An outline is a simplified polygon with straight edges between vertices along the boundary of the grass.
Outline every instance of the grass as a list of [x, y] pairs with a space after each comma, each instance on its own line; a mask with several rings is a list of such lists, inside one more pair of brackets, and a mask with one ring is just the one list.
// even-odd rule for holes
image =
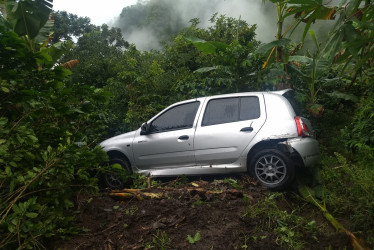
[[[293, 211], [288, 211], [279, 207], [277, 203], [287, 201], [284, 193], [271, 193], [262, 200], [249, 206], [247, 212], [242, 216], [257, 221], [256, 229], [256, 233], [266, 235], [266, 232], [273, 232], [276, 236], [276, 242], [285, 247], [292, 249], [304, 249], [304, 243], [303, 239], [307, 234], [317, 241], [317, 236], [319, 232], [315, 221], [309, 221], [303, 217], [296, 214], [297, 205]], [[259, 240], [256, 235], [253, 240]], [[246, 245], [247, 238], [244, 245]]]

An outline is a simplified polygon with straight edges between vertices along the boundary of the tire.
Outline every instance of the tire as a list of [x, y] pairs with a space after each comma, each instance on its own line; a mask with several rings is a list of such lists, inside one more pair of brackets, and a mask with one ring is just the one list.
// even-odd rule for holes
[[291, 159], [287, 155], [280, 151], [276, 149], [264, 149], [255, 154], [251, 161], [250, 166], [250, 171], [253, 176], [257, 178], [260, 183], [270, 189], [275, 190], [283, 190], [290, 186], [294, 180], [295, 176], [295, 167]]
[[113, 169], [109, 169], [104, 171], [101, 175], [101, 182], [103, 186], [108, 188], [112, 190], [121, 189], [122, 189], [129, 186], [130, 184], [130, 176], [132, 172], [129, 163], [125, 160], [118, 158], [112, 158], [114, 159], [110, 159], [109, 163], [107, 163], [107, 167], [108, 167], [114, 164], [118, 164], [121, 166], [124, 171]]

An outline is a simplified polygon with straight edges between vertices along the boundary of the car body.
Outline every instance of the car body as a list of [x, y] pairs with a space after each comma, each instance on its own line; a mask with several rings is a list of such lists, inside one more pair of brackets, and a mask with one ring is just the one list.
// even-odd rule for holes
[[[198, 98], [175, 103], [165, 109], [145, 123], [137, 130], [107, 139], [100, 144], [108, 154], [112, 162], [120, 163], [126, 170], [132, 173], [141, 173], [147, 176], [168, 176], [218, 174], [249, 172], [254, 176], [264, 185], [272, 189], [283, 189], [293, 182], [296, 167], [309, 167], [315, 165], [319, 160], [319, 144], [313, 137], [313, 131], [310, 123], [307, 119], [297, 116], [292, 89], [272, 92], [252, 92], [228, 94]], [[106, 184], [116, 189], [116, 185]]]

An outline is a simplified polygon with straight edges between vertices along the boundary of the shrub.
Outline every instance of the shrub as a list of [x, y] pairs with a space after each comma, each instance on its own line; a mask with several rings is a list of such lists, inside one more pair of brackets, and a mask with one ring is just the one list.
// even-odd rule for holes
[[93, 191], [97, 189], [96, 180], [90, 176], [89, 171], [95, 167], [106, 158], [106, 154], [99, 148], [95, 147], [102, 134], [105, 130], [108, 117], [103, 109], [107, 100], [108, 95], [104, 91], [88, 86], [77, 84], [68, 84], [64, 80], [71, 72], [60, 66], [56, 66], [53, 56], [61, 50], [53, 46], [36, 52], [30, 49], [26, 41], [13, 32], [0, 25], [0, 59], [7, 58], [0, 62], [0, 221], [0, 248], [26, 248], [42, 247], [44, 237], [59, 236], [72, 233], [70, 210], [74, 205], [73, 198], [78, 190], [87, 189]]

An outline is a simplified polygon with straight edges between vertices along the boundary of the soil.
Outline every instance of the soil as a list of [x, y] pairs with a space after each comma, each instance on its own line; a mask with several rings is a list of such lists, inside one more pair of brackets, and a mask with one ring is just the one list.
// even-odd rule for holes
[[[291, 245], [286, 245], [275, 232], [274, 228], [261, 226], [267, 218], [250, 219], [245, 215], [252, 205], [262, 201], [272, 193], [267, 190], [245, 175], [239, 179], [229, 178], [240, 185], [234, 185], [226, 178], [217, 179], [193, 180], [183, 184], [176, 179], [169, 181], [164, 181], [159, 188], [153, 187], [142, 191], [144, 192], [156, 194], [154, 199], [135, 196], [125, 199], [111, 198], [108, 191], [103, 191], [98, 195], [91, 197], [84, 195], [78, 198], [78, 203], [76, 219], [78, 226], [83, 229], [82, 233], [73, 237], [67, 241], [60, 241], [54, 244], [53, 249], [103, 249], [107, 250], [116, 249], [288, 249]], [[318, 228], [318, 233], [312, 236], [301, 232], [303, 238], [299, 240], [303, 249], [336, 249], [351, 248], [348, 236], [336, 232], [323, 217], [317, 209], [297, 198], [295, 192], [290, 191], [282, 194], [287, 198], [277, 202], [278, 208], [292, 214], [297, 206], [298, 215], [310, 221], [314, 220]], [[200, 234], [200, 239], [193, 243], [187, 240], [188, 234], [192, 240], [196, 234]]]

